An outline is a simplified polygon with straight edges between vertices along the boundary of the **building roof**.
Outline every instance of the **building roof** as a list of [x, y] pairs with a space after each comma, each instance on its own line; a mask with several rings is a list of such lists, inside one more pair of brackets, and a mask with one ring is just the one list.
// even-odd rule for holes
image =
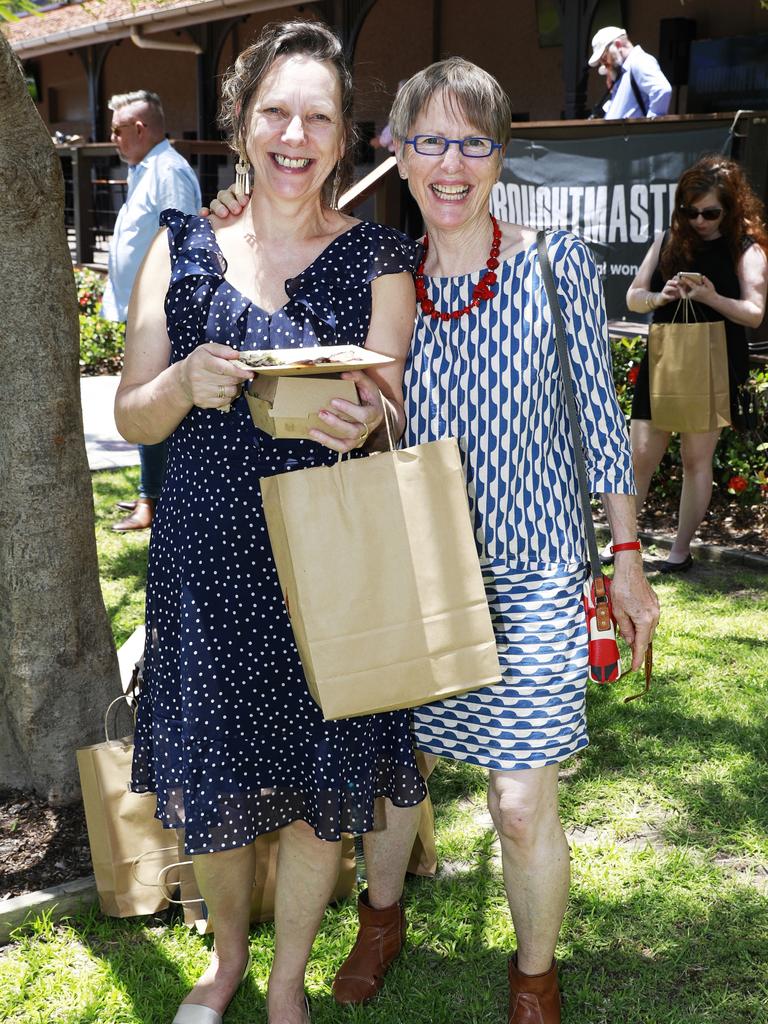
[[138, 0], [134, 4], [127, 0], [96, 0], [96, 2], [76, 2], [44, 11], [39, 15], [29, 15], [15, 22], [2, 24], [2, 29], [13, 49], [21, 58], [28, 58], [59, 50], [117, 39], [130, 35], [132, 29], [141, 26], [146, 33], [166, 31], [224, 17], [244, 16], [255, 11], [288, 6], [293, 0], [176, 0]]

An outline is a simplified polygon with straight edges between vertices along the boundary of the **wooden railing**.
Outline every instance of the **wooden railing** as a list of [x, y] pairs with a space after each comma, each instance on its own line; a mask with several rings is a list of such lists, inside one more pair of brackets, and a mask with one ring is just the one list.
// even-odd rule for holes
[[[73, 234], [73, 257], [78, 264], [92, 264], [97, 253], [106, 251], [118, 211], [125, 199], [127, 184], [116, 148], [110, 144], [65, 145], [56, 146], [62, 163], [65, 185], [65, 223]], [[354, 185], [341, 197], [339, 207], [349, 214], [373, 196], [374, 220], [400, 226], [402, 218], [400, 182], [395, 170], [395, 157], [389, 157]], [[204, 201], [234, 180], [232, 153], [226, 143], [215, 141], [173, 140], [174, 148], [190, 161], [198, 176]]]

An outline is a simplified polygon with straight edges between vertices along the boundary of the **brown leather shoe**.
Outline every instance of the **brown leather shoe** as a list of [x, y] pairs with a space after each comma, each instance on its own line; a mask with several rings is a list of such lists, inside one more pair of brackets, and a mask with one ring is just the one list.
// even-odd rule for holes
[[337, 1003], [344, 1005], [365, 1003], [377, 995], [384, 983], [384, 977], [389, 967], [401, 951], [405, 936], [405, 918], [402, 901], [383, 909], [370, 907], [367, 889], [358, 898], [359, 930], [355, 945], [337, 973], [332, 986], [333, 995]]
[[140, 530], [145, 529], [151, 526], [154, 516], [155, 503], [154, 499], [148, 498], [139, 498], [132, 513], [112, 526], [113, 531], [120, 532], [126, 532], [132, 530]]
[[508, 969], [510, 996], [508, 1024], [561, 1024], [561, 1002], [555, 961], [546, 973], [534, 975], [527, 975], [518, 970], [515, 956], [509, 960]]

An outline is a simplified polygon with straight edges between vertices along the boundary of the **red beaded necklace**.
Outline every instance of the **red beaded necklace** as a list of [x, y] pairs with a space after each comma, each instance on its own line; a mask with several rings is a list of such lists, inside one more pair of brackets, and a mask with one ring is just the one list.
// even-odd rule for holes
[[493, 238], [489, 256], [486, 262], [487, 271], [473, 289], [473, 297], [470, 303], [459, 309], [447, 311], [438, 311], [432, 301], [428, 298], [424, 274], [424, 269], [429, 249], [429, 235], [425, 234], [423, 242], [423, 255], [415, 275], [416, 298], [423, 315], [428, 316], [435, 320], [447, 321], [452, 319], [457, 320], [468, 314], [495, 295], [494, 286], [497, 280], [496, 270], [499, 265], [501, 234], [498, 222], [491, 213], [490, 217], [493, 228]]

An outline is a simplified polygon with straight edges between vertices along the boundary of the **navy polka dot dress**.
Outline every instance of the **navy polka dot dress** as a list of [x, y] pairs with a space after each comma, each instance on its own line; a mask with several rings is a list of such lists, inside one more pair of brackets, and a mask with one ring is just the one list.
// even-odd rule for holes
[[[139, 704], [132, 782], [134, 792], [157, 792], [157, 816], [167, 828], [184, 827], [187, 854], [201, 854], [239, 847], [298, 819], [308, 822], [319, 838], [336, 841], [343, 832], [363, 832], [373, 828], [373, 799], [384, 794], [400, 807], [418, 804], [426, 793], [414, 759], [407, 711], [327, 722], [309, 695], [275, 571], [261, 504], [259, 477], [332, 462], [337, 454], [314, 442], [275, 440], [254, 427], [243, 396], [228, 413], [194, 407], [170, 436], [168, 468], [152, 531], [147, 589], [145, 685]], [[160, 219], [168, 229], [173, 273], [165, 305], [173, 362], [183, 359], [202, 342], [213, 341], [244, 349], [366, 342], [371, 312], [371, 281], [383, 274], [413, 271], [417, 249], [404, 235], [383, 226], [362, 222], [336, 238], [304, 272], [286, 283], [287, 303], [270, 317], [225, 281], [226, 264], [207, 220], [167, 210]]]

